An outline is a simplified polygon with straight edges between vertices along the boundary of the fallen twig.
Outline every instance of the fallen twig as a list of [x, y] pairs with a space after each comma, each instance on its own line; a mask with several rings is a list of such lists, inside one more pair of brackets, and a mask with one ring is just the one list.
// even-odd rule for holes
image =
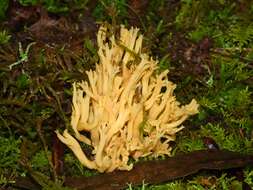
[[[221, 170], [233, 168], [237, 168], [244, 167], [249, 165], [253, 165], [253, 155], [243, 155], [239, 153], [222, 150], [202, 150], [198, 151], [195, 151], [187, 154], [183, 154], [172, 157], [165, 160], [148, 161], [137, 163], [134, 168], [130, 171], [117, 171], [110, 173], [101, 174], [96, 176], [88, 177], [65, 177], [65, 185], [79, 190], [95, 190], [117, 190], [126, 188], [130, 183], [133, 185], [140, 185], [144, 182], [150, 184], [156, 184], [183, 177], [196, 173], [201, 170]], [[20, 182], [17, 178], [15, 185], [26, 189], [33, 189], [36, 187], [31, 185], [31, 181], [28, 180], [26, 186], [23, 178]]]
[[131, 183], [133, 185], [141, 185], [145, 180], [145, 183], [154, 184], [165, 182], [171, 180], [178, 178], [187, 176], [195, 173], [202, 169], [215, 170], [219, 170], [233, 168], [243, 167], [247, 165], [253, 165], [253, 156], [248, 156], [242, 155], [238, 153], [227, 151], [212, 151], [200, 150], [202, 151], [197, 151], [186, 154], [180, 155], [164, 160], [149, 161], [140, 163], [135, 165], [134, 169], [129, 172], [125, 171], [118, 171], [114, 172], [91, 177], [77, 177], [79, 178], [72, 177], [66, 178], [65, 184], [68, 186], [73, 187], [79, 190], [83, 189], [88, 190], [96, 189], [97, 190], [117, 190], [122, 189], [127, 187], [127, 184]]

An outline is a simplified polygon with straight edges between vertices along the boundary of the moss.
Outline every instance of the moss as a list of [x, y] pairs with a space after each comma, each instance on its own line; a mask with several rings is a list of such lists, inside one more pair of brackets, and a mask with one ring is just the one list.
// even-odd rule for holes
[[50, 164], [48, 160], [48, 158], [51, 158], [51, 154], [52, 153], [48, 152], [48, 155], [46, 155], [45, 151], [40, 151], [36, 152], [34, 156], [31, 159], [31, 165], [33, 169], [33, 170], [38, 171], [40, 171], [44, 173], [45, 174], [50, 175], [50, 171], [49, 173], [48, 168], [50, 168], [50, 167], [49, 163]]
[[0, 163], [0, 169], [4, 169], [6, 168], [13, 169], [17, 169], [17, 163], [20, 158], [20, 148], [21, 140], [22, 139], [18, 138], [17, 139], [12, 136], [8, 137], [10, 138], [2, 137], [0, 137], [0, 158], [1, 156]]
[[253, 141], [249, 139], [245, 138], [242, 138], [237, 132], [237, 130], [233, 130], [229, 131], [229, 129], [224, 129], [226, 128], [219, 126], [221, 125], [213, 125], [209, 123], [201, 128], [201, 132], [200, 132], [202, 136], [208, 136], [214, 139], [217, 144], [219, 145], [221, 149], [226, 149], [231, 151], [235, 151], [243, 153], [248, 153], [248, 154], [252, 153], [253, 149], [252, 147], [253, 143]]

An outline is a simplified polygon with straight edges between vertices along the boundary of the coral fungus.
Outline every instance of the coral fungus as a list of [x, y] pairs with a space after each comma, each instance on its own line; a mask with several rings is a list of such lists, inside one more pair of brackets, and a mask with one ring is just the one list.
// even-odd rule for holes
[[[98, 52], [100, 60], [94, 71], [87, 71], [88, 81], [84, 81], [73, 84], [73, 102], [71, 124], [74, 132], [75, 138], [70, 135], [66, 129], [62, 135], [57, 131], [57, 137], [71, 149], [83, 165], [91, 169], [96, 169], [101, 172], [110, 172], [116, 169], [123, 170], [128, 170], [132, 169], [133, 165], [129, 163], [129, 158], [137, 159], [148, 155], [156, 157], [160, 155], [170, 155], [171, 149], [170, 142], [175, 140], [175, 134], [183, 128], [181, 124], [191, 115], [198, 113], [198, 103], [193, 99], [189, 105], [181, 106], [173, 94], [176, 85], [169, 81], [167, 77], [168, 69], [158, 74], [157, 67], [157, 61], [153, 60], [149, 55], [141, 52], [143, 36], [138, 34], [138, 29], [132, 28], [129, 30], [122, 26], [120, 32], [120, 38], [116, 39], [115, 35], [107, 36], [107, 28], [101, 26], [97, 36], [98, 48]], [[93, 159], [89, 159], [82, 150], [80, 144], [81, 142], [90, 145], [93, 149]], [[86, 134], [80, 134], [81, 130]]]

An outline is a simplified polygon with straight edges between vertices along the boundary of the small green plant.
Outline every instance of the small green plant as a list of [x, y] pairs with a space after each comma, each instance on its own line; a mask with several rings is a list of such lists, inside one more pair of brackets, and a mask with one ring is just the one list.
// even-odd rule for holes
[[188, 34], [188, 38], [194, 42], [198, 42], [206, 36], [210, 36], [212, 33], [212, 28], [201, 23], [201, 24], [197, 26], [195, 30], [189, 32]]
[[[6, 189], [4, 187], [8, 185], [16, 183], [15, 182], [15, 180], [11, 179], [13, 177], [11, 176], [8, 178], [6, 177], [2, 174], [0, 174], [0, 189]], [[1, 173], [1, 169], [0, 171]]]
[[222, 176], [218, 178], [214, 176], [199, 176], [192, 178], [194, 179], [189, 179], [185, 181], [181, 180], [177, 180], [172, 182], [167, 183], [158, 185], [152, 185], [144, 184], [140, 186], [134, 187], [130, 184], [126, 190], [207, 190], [205, 189], [214, 190], [229, 190], [234, 189], [241, 190], [242, 188], [242, 183], [237, 180], [233, 177], [229, 177], [228, 178], [226, 174], [223, 174]]
[[7, 9], [9, 4], [9, 0], [1, 0], [0, 7], [0, 20], [4, 19], [5, 17], [5, 13]]
[[209, 123], [206, 125], [201, 127], [201, 132], [200, 130], [201, 136], [207, 136], [213, 138], [218, 145], [219, 145], [221, 149], [226, 149], [232, 151], [237, 151], [243, 153], [252, 153], [253, 149], [252, 147], [253, 141], [245, 137], [244, 140], [236, 131], [236, 130], [231, 129], [228, 131], [224, 129], [225, 128], [219, 125], [220, 124], [214, 125], [210, 123]]
[[52, 0], [43, 0], [45, 1], [37, 0], [19, 0], [19, 3], [24, 6], [36, 5], [40, 3], [50, 12], [57, 13], [63, 13], [68, 11], [69, 9], [69, 8], [65, 2], [66, 1]]
[[2, 137], [0, 137], [0, 169], [3, 168], [17, 168], [17, 163], [20, 157], [20, 149], [21, 139], [16, 139], [12, 136], [8, 138]]
[[106, 18], [111, 20], [113, 23], [115, 18], [112, 17], [119, 17], [117, 18], [124, 17], [127, 13], [127, 6], [126, 0], [100, 0], [93, 12], [94, 13], [92, 13], [95, 18], [100, 21], [104, 21]]
[[73, 154], [66, 154], [65, 157], [64, 161], [66, 166], [71, 170], [72, 175], [82, 176], [86, 176], [87, 177], [96, 175], [97, 173], [96, 171], [92, 170], [89, 169], [84, 167], [74, 156]]
[[174, 181], [163, 185], [159, 185], [151, 186], [151, 188], [149, 189], [154, 190], [184, 190], [186, 189], [184, 184], [180, 181], [178, 180], [179, 181]]
[[202, 107], [206, 108], [210, 110], [213, 110], [217, 109], [218, 105], [217, 106], [217, 101], [216, 103], [213, 99], [205, 97], [202, 97], [199, 102], [201, 106], [204, 106]]
[[205, 6], [209, 5], [208, 4], [208, 1], [203, 2], [205, 1], [191, 0], [182, 0], [181, 3], [181, 7], [179, 12], [175, 19], [175, 23], [176, 27], [181, 28], [187, 29], [190, 28], [197, 26], [200, 22], [201, 18], [204, 17], [205, 13], [203, 10], [205, 10]]
[[162, 58], [159, 62], [158, 65], [159, 63], [159, 70], [162, 71], [167, 70], [165, 69], [169, 68], [170, 64], [170, 59], [168, 54], [163, 57]]
[[18, 0], [20, 4], [25, 6], [34, 5], [38, 4], [40, 0]]
[[188, 181], [186, 190], [187, 189], [192, 190], [206, 190], [204, 189], [216, 190], [220, 189], [222, 190], [239, 189], [237, 190], [242, 189], [242, 183], [237, 180], [236, 181], [234, 177], [227, 177], [226, 174], [223, 174], [222, 176], [218, 178], [214, 176], [205, 177], [201, 176], [198, 176]]
[[11, 37], [11, 35], [5, 30], [1, 31], [0, 32], [0, 45], [2, 45], [8, 43]]
[[92, 42], [90, 39], [85, 39], [84, 42], [84, 47], [88, 49], [87, 50], [94, 56], [97, 55], [97, 51]]
[[253, 172], [252, 168], [250, 168], [252, 169], [248, 168], [244, 170], [244, 175], [245, 177], [244, 182], [248, 184], [252, 189], [253, 187]]
[[67, 4], [63, 3], [60, 2], [62, 1], [56, 0], [46, 0], [48, 1], [44, 1], [45, 5], [45, 6], [49, 12], [58, 13], [63, 13], [69, 11], [69, 6], [68, 8]]
[[147, 190], [147, 184], [144, 183], [144, 180], [142, 184], [140, 187], [132, 187], [132, 184], [128, 184], [128, 188], [125, 190]]
[[16, 84], [19, 89], [24, 89], [28, 88], [31, 83], [32, 83], [29, 75], [25, 73], [23, 73], [19, 76], [18, 77], [16, 81]]
[[12, 70], [12, 66], [13, 67], [20, 64], [24, 62], [27, 62], [28, 60], [28, 56], [31, 46], [35, 44], [35, 42], [33, 42], [29, 44], [28, 45], [25, 50], [25, 51], [23, 50], [21, 42], [19, 42], [19, 59], [15, 62], [9, 65], [9, 69]]
[[238, 59], [228, 60], [222, 59], [218, 59], [213, 61], [217, 63], [216, 64], [220, 66], [220, 80], [217, 80], [218, 84], [219, 82], [218, 86], [223, 86], [227, 87], [234, 86], [233, 83], [233, 82], [237, 82], [245, 80], [253, 76], [253, 72], [246, 67], [248, 66], [244, 63], [241, 63]]
[[222, 90], [218, 96], [220, 100], [219, 102], [221, 107], [222, 105], [223, 107], [223, 108], [227, 109], [232, 112], [235, 108], [241, 111], [247, 111], [247, 110], [251, 104], [251, 96], [252, 92], [249, 91], [247, 87], [243, 89], [239, 89], [241, 88], [239, 87], [235, 88], [230, 88]]
[[228, 37], [227, 39], [230, 43], [231, 44], [230, 47], [235, 47], [240, 49], [238, 50], [242, 50], [242, 48], [245, 48], [252, 44], [253, 40], [253, 25], [251, 24], [238, 24], [238, 23], [236, 24], [231, 26], [229, 30]]
[[198, 139], [191, 139], [188, 137], [187, 137], [183, 139], [179, 142], [178, 147], [179, 150], [180, 148], [180, 151], [186, 152], [190, 152], [198, 150], [200, 150], [204, 149], [204, 145], [201, 139], [197, 138]]
[[49, 155], [47, 156], [45, 152], [46, 151], [40, 151], [38, 152], [33, 156], [31, 161], [32, 167], [33, 168], [37, 170], [40, 169], [38, 170], [42, 170], [47, 169], [47, 171], [49, 167], [48, 156], [51, 156]]

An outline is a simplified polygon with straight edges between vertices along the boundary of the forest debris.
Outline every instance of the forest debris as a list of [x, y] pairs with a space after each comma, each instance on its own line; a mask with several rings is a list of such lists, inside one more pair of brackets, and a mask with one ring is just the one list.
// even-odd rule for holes
[[224, 150], [220, 151], [206, 150], [201, 150], [185, 154], [184, 154], [169, 158], [165, 160], [161, 160], [141, 162], [135, 165], [133, 169], [129, 172], [125, 171], [117, 171], [110, 173], [102, 174], [97, 176], [89, 177], [67, 177], [65, 183], [66, 186], [73, 187], [79, 190], [83, 189], [88, 190], [117, 190], [122, 189], [127, 187], [127, 184], [137, 185], [141, 185], [144, 180], [146, 184], [156, 184], [183, 177], [196, 173], [201, 170], [221, 170], [233, 168], [237, 168], [244, 167], [248, 165], [253, 165], [253, 155], [243, 155], [239, 153]]
[[64, 160], [63, 157], [64, 159], [63, 151], [64, 153], [63, 145], [57, 137], [56, 134], [53, 134], [52, 151], [52, 160], [54, 172], [57, 176], [62, 175], [64, 170]]
[[[160, 160], [146, 161], [137, 163], [131, 171], [115, 171], [110, 173], [106, 173], [95, 176], [87, 177], [65, 177], [65, 185], [79, 190], [85, 189], [86, 190], [119, 190], [127, 187], [130, 183], [133, 185], [141, 185], [144, 180], [146, 184], [156, 184], [188, 176], [196, 173], [201, 170], [223, 170], [235, 168], [240, 168], [253, 165], [253, 155], [243, 155], [239, 153], [225, 150], [201, 150], [179, 155], [169, 158], [165, 160]], [[15, 184], [13, 186], [29, 190], [39, 189], [37, 184], [33, 181], [28, 178], [18, 177]]]

